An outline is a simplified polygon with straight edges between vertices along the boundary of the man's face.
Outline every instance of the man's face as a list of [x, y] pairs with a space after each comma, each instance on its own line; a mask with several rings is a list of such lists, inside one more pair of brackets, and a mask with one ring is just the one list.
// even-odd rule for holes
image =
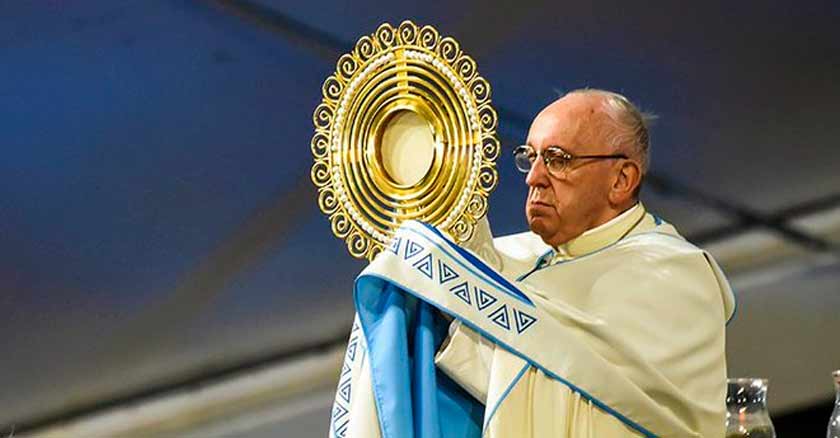
[[[573, 160], [561, 176], [550, 175], [541, 154], [525, 178], [530, 190], [526, 202], [526, 215], [530, 229], [541, 237], [548, 244], [554, 246], [567, 242], [587, 230], [607, 221], [613, 216], [609, 199], [609, 192], [615, 177], [615, 160]], [[604, 139], [604, 128], [605, 116], [600, 109], [600, 99], [596, 96], [570, 94], [545, 108], [535, 119], [529, 131], [527, 144], [540, 153], [550, 146], [559, 147], [573, 155], [610, 154], [614, 152], [608, 148]]]

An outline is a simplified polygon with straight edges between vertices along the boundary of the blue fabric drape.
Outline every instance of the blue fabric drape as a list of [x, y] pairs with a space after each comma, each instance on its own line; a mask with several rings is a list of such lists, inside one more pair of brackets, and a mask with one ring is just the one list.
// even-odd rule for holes
[[480, 438], [484, 406], [460, 388], [455, 382], [436, 370], [434, 356], [447, 331], [448, 324], [432, 306], [406, 293], [396, 286], [380, 278], [362, 277], [357, 280], [355, 294], [356, 307], [368, 346], [368, 358], [371, 366], [373, 391], [383, 438]]

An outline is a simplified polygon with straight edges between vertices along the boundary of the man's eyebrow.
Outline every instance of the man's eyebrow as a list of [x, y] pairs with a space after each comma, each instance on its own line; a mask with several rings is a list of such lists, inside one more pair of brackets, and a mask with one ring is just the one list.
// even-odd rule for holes
[[[562, 146], [554, 144], [550, 144], [546, 146], [545, 145], [544, 150], [553, 149], [559, 150], [563, 152], [567, 152], [566, 151]], [[530, 142], [527, 141], [523, 144], [530, 147], [536, 151], [538, 149]]]

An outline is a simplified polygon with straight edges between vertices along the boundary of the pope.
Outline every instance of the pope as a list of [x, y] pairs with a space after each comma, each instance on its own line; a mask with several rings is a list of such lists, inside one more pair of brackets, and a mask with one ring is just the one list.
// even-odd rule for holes
[[711, 255], [686, 241], [671, 224], [648, 212], [638, 198], [648, 168], [650, 143], [646, 118], [627, 98], [609, 91], [588, 89], [570, 92], [541, 111], [531, 124], [526, 143], [514, 150], [515, 162], [529, 188], [524, 210], [531, 231], [493, 239], [486, 221], [480, 223], [472, 240], [459, 246], [437, 229], [419, 222], [404, 222], [390, 244], [357, 278], [354, 290], [356, 315], [330, 421], [330, 437], [555, 437], [562, 438], [675, 437], [722, 437], [724, 433], [726, 380], [725, 327], [735, 310], [734, 297], [726, 279]]

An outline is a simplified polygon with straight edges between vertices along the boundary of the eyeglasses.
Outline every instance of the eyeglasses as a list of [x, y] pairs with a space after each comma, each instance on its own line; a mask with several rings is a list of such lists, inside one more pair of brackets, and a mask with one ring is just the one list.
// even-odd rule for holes
[[518, 170], [524, 173], [528, 173], [532, 168], [535, 160], [542, 154], [542, 160], [551, 175], [558, 178], [563, 176], [564, 172], [568, 169], [571, 162], [580, 159], [628, 159], [629, 157], [623, 154], [599, 155], [573, 155], [556, 146], [550, 146], [541, 152], [534, 151], [534, 148], [528, 145], [523, 145], [516, 148], [513, 152], [515, 163]]

